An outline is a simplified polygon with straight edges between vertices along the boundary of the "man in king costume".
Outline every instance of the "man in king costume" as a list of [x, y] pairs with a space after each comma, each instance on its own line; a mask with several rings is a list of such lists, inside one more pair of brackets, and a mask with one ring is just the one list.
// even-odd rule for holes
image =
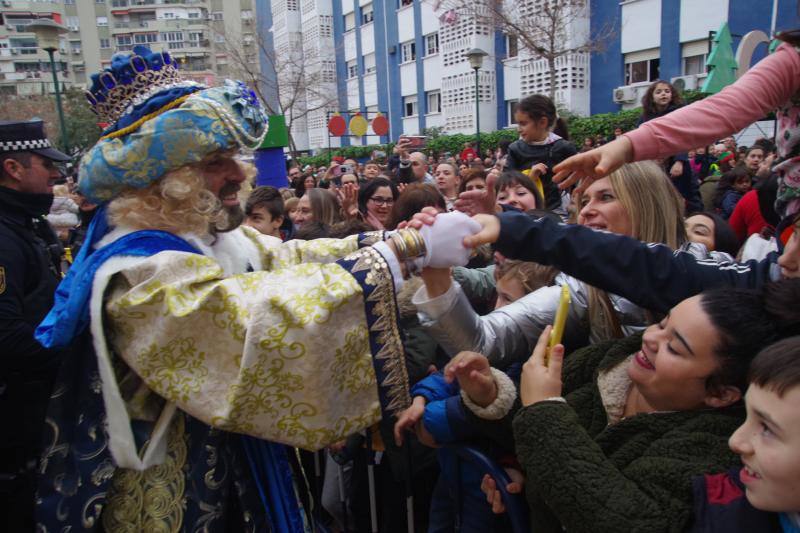
[[38, 485], [37, 518], [39, 531], [302, 531], [282, 444], [318, 450], [403, 409], [409, 404], [407, 377], [394, 295], [409, 264], [440, 266], [466, 264], [469, 254], [460, 241], [480, 227], [462, 213], [439, 217], [431, 228], [363, 234], [342, 240], [291, 241], [286, 244], [246, 227], [231, 228], [238, 206], [237, 193], [248, 170], [233, 157], [240, 147], [258, 147], [266, 132], [266, 119], [252, 90], [232, 80], [212, 89], [181, 79], [170, 56], [137, 46], [132, 54], [115, 56], [110, 67], [95, 77], [88, 97], [101, 120], [110, 124], [100, 141], [82, 160], [78, 188], [90, 201], [101, 204], [78, 257], [57, 292], [55, 306], [36, 333], [43, 346], [70, 347], [48, 407], [47, 444]]

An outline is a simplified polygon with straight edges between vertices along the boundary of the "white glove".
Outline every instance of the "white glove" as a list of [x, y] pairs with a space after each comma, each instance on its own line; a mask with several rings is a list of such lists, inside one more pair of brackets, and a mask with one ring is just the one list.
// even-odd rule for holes
[[447, 268], [453, 266], [463, 266], [467, 264], [470, 258], [472, 250], [463, 246], [464, 237], [474, 235], [482, 229], [479, 223], [463, 213], [456, 211], [435, 216], [434, 224], [430, 226], [426, 225], [421, 228], [420, 233], [425, 242], [427, 252], [424, 257], [418, 259], [418, 266], [422, 267]]

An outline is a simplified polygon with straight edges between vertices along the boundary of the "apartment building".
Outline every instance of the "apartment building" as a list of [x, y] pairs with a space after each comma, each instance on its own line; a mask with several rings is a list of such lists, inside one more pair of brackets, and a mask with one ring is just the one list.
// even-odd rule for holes
[[135, 45], [142, 44], [157, 50], [166, 50], [176, 59], [187, 77], [206, 84], [215, 84], [217, 77], [224, 77], [244, 66], [258, 69], [259, 55], [256, 45], [256, 14], [253, 0], [86, 0], [30, 1], [1, 0], [0, 9], [0, 94], [25, 95], [52, 92], [52, 79], [46, 52], [38, 50], [35, 35], [25, 31], [25, 26], [38, 18], [50, 18], [67, 27], [70, 31], [62, 36], [60, 49], [56, 52], [59, 81], [66, 86], [86, 86], [90, 75], [109, 65], [113, 53], [131, 50]]
[[593, 114], [637, 107], [649, 84], [658, 79], [669, 80], [686, 89], [700, 89], [707, 75], [706, 61], [711, 48], [711, 37], [726, 22], [733, 37], [733, 51], [738, 53], [741, 40], [749, 35], [748, 40], [759, 32], [757, 40], [762, 41], [749, 60], [741, 58], [739, 72], [743, 72], [767, 53], [768, 42], [778, 31], [800, 28], [796, 0], [626, 0], [619, 2], [592, 1], [590, 21], [594, 29], [611, 22], [618, 28], [602, 53], [593, 54], [591, 58], [591, 96], [590, 109]]
[[[324, 125], [329, 111], [338, 111], [349, 116], [358, 113], [371, 117], [378, 112], [388, 115], [391, 131], [385, 136], [342, 137], [330, 140], [331, 144], [372, 144], [396, 139], [402, 134], [418, 134], [429, 128], [439, 128], [449, 133], [474, 133], [476, 129], [476, 76], [465, 55], [470, 49], [479, 48], [488, 53], [477, 75], [480, 126], [482, 131], [491, 131], [512, 125], [515, 105], [521, 96], [535, 92], [550, 92], [549, 66], [531, 55], [513, 39], [502, 34], [489, 24], [489, 11], [478, 2], [469, 14], [460, 14], [443, 2], [416, 0], [300, 0], [271, 0], [270, 9], [276, 55], [281, 58], [288, 49], [299, 50], [313, 45], [324, 51], [325, 69], [333, 67], [335, 84], [327, 85], [330, 78], [325, 78], [325, 94], [336, 94], [336, 100], [314, 105], [315, 111], [303, 112], [302, 103], [295, 104], [297, 114], [304, 116], [304, 120], [295, 120], [292, 128], [298, 148], [312, 150], [328, 146], [329, 138]], [[589, 54], [573, 54], [559, 59], [556, 66], [556, 97], [560, 104], [578, 113], [587, 114], [589, 110]], [[587, 8], [576, 17], [567, 30], [571, 39], [589, 32], [589, 12]], [[523, 0], [528, 10], [535, 10], [542, 0]]]

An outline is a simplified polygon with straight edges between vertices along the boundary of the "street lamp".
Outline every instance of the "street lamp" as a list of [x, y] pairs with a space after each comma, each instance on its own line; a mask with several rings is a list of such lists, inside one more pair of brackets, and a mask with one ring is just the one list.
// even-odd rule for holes
[[55, 91], [57, 107], [60, 123], [62, 146], [65, 152], [69, 153], [68, 139], [59, 86], [56, 67], [54, 59], [54, 52], [59, 48], [59, 35], [66, 33], [69, 31], [66, 27], [51, 20], [52, 19], [42, 18], [24, 27], [26, 31], [35, 33], [39, 47], [46, 51], [49, 57]]
[[479, 71], [482, 66], [483, 58], [489, 54], [481, 49], [477, 48], [473, 48], [465, 54], [471, 66], [475, 73], [475, 103], [476, 135], [476, 149], [479, 158], [481, 158], [480, 143], [480, 124], [479, 89]]

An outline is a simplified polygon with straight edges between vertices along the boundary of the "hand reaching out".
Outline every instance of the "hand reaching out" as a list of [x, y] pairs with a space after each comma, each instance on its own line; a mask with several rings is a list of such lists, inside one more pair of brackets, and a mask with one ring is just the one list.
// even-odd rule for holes
[[411, 406], [400, 414], [394, 428], [394, 433], [395, 441], [398, 446], [402, 446], [404, 433], [413, 429], [421, 420], [425, 410], [426, 401], [424, 397], [420, 396], [416, 396], [413, 400]]
[[492, 168], [487, 177], [486, 186], [486, 190], [477, 190], [467, 191], [460, 193], [454, 205], [457, 210], [465, 213], [471, 216], [478, 214], [492, 214], [496, 212], [497, 206], [495, 196], [495, 184], [500, 172]]
[[448, 363], [444, 370], [445, 380], [450, 383], [457, 378], [460, 387], [477, 406], [486, 407], [493, 403], [498, 395], [498, 388], [490, 369], [489, 360], [481, 354], [473, 352], [460, 352]]
[[555, 174], [553, 180], [562, 190], [580, 182], [578, 188], [581, 192], [594, 181], [607, 175], [633, 159], [633, 147], [629, 139], [624, 135], [611, 142], [586, 152], [575, 155], [563, 161], [554, 167]]

